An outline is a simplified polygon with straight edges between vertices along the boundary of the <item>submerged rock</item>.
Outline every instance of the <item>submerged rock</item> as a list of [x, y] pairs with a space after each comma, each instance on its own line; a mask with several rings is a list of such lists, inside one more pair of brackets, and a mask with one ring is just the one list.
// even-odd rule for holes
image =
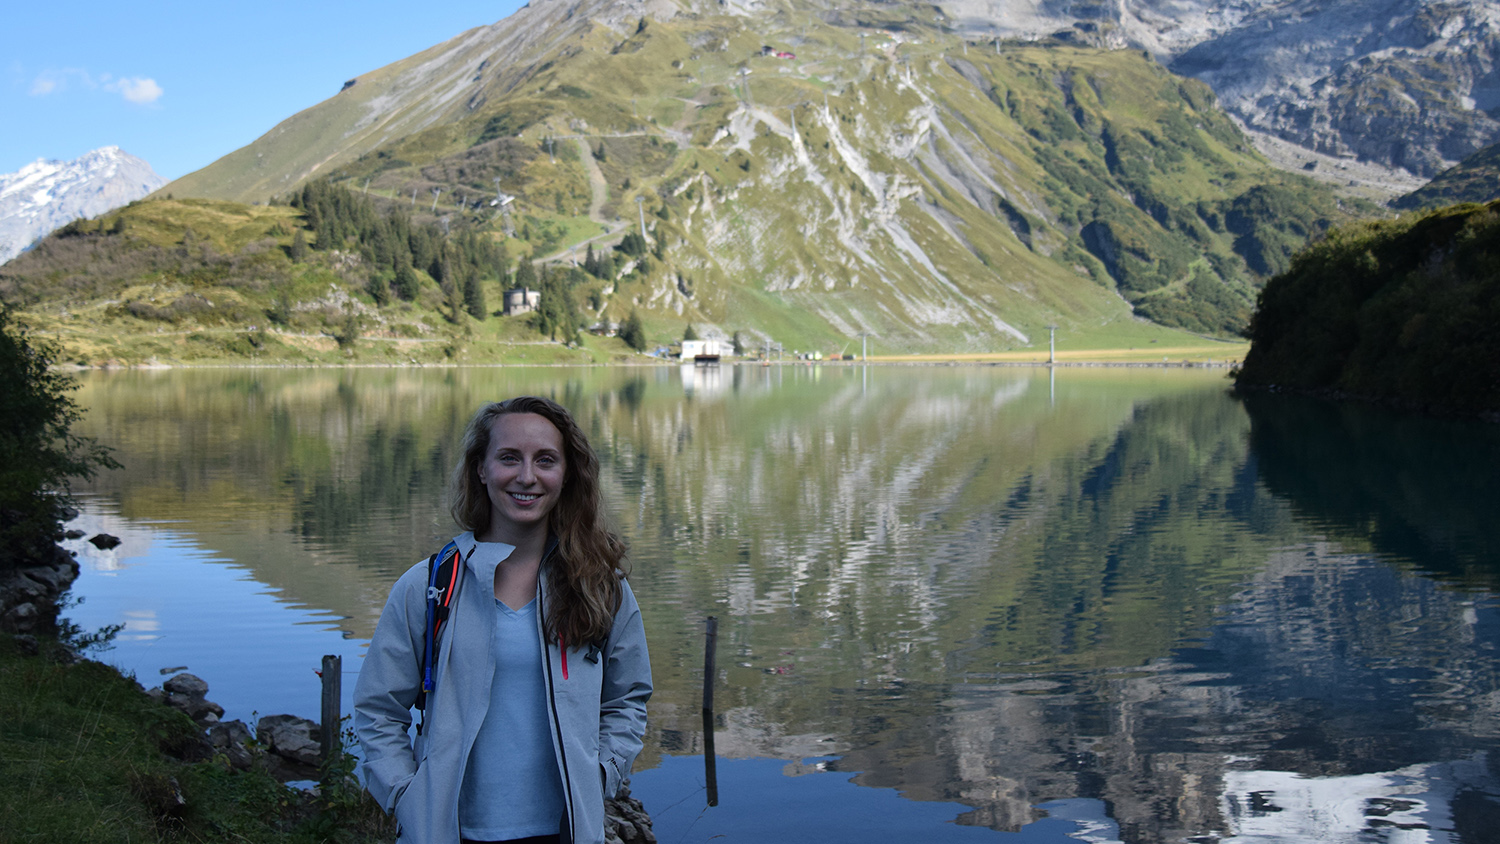
[[102, 532], [87, 540], [100, 550], [108, 550], [116, 547], [123, 543], [121, 539], [113, 535]]

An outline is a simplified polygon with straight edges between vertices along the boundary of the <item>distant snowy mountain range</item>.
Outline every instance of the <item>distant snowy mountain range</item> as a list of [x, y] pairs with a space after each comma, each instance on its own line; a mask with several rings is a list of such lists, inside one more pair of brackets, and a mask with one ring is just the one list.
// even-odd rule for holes
[[95, 216], [145, 196], [165, 184], [166, 180], [156, 174], [148, 163], [112, 145], [88, 153], [70, 162], [40, 159], [13, 173], [0, 175], [0, 264], [8, 261], [53, 230], [75, 219]]

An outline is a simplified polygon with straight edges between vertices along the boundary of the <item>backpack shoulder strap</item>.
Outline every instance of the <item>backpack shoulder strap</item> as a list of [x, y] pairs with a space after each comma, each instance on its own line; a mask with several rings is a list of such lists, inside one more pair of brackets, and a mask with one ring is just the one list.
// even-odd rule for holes
[[462, 579], [458, 546], [451, 541], [438, 553], [430, 556], [428, 562], [428, 584], [426, 594], [426, 608], [422, 656], [422, 680], [415, 707], [425, 713], [427, 695], [436, 687], [433, 673], [439, 651], [439, 634], [450, 613], [450, 608]]

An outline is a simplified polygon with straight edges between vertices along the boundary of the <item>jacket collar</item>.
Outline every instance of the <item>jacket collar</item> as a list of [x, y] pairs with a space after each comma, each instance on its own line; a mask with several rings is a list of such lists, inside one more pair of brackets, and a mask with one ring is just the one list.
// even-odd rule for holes
[[[478, 583], [494, 584], [496, 566], [514, 551], [516, 547], [503, 543], [492, 543], [502, 548], [502, 553], [495, 555], [484, 555], [485, 559], [478, 559], [474, 552], [479, 544], [470, 530], [453, 539], [466, 566]], [[549, 534], [540, 565], [538, 581], [539, 587], [544, 583], [550, 560], [558, 545], [557, 535]]]

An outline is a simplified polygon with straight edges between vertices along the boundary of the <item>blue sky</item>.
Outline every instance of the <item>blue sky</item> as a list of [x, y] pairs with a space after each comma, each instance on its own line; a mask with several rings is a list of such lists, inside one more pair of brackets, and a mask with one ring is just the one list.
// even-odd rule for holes
[[0, 173], [10, 173], [38, 158], [70, 160], [100, 146], [115, 145], [147, 161], [168, 180], [189, 173], [248, 143], [290, 115], [336, 94], [345, 80], [400, 59], [473, 28], [506, 18], [522, 5], [521, 0], [445, 0], [434, 5], [373, 0], [359, 3], [271, 0], [249, 3], [166, 2], [106, 3], [89, 0], [78, 4], [13, 3], [6, 10], [0, 73]]

